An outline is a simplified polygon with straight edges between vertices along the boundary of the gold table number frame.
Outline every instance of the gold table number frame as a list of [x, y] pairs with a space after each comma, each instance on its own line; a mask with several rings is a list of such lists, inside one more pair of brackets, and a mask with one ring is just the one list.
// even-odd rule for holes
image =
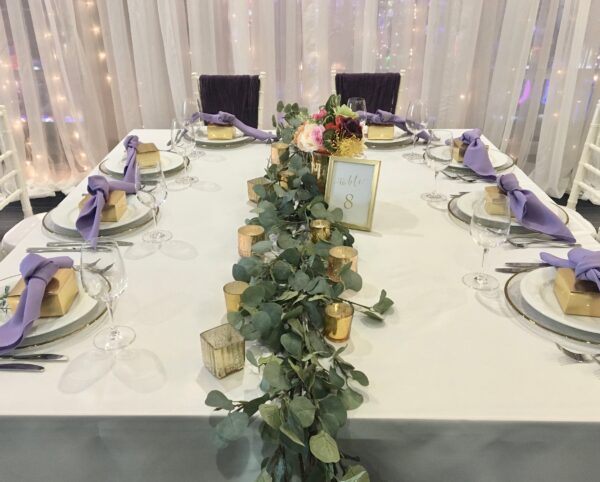
[[372, 226], [381, 161], [376, 160], [335, 157], [331, 156], [329, 163], [325, 199], [331, 209], [338, 207], [344, 212], [343, 224], [350, 228], [359, 230], [370, 231]]

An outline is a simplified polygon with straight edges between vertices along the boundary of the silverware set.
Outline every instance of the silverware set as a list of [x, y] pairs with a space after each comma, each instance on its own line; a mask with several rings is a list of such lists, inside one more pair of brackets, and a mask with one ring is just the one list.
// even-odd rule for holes
[[36, 354], [8, 354], [0, 355], [0, 361], [6, 360], [9, 362], [0, 362], [0, 371], [10, 371], [36, 373], [41, 373], [45, 371], [45, 366], [27, 362], [36, 362], [40, 363], [51, 362], [68, 362], [68, 357], [64, 355], [48, 353], [38, 353]]
[[544, 247], [552, 247], [556, 248], [561, 247], [580, 247], [581, 245], [577, 243], [572, 243], [554, 239], [537, 234], [531, 235], [518, 235], [510, 236], [506, 239], [508, 243], [517, 248], [524, 248], [533, 247], [537, 248]]
[[482, 178], [481, 178], [475, 174], [461, 174], [455, 171], [450, 171], [447, 169], [440, 171], [441, 173], [450, 179], [469, 183], [480, 182], [490, 182]]
[[551, 265], [541, 262], [507, 262], [504, 267], [500, 267], [495, 269], [496, 272], [512, 274], [515, 274], [535, 269], [542, 267], [547, 267]]
[[[49, 242], [43, 247], [30, 247], [26, 249], [26, 253], [42, 253], [65, 252], [79, 252], [83, 243], [81, 242]], [[128, 241], [122, 241], [118, 240], [120, 241], [115, 241], [118, 246], [125, 247], [130, 247], [135, 243]], [[101, 246], [106, 243], [101, 240], [99, 240], [97, 244]]]

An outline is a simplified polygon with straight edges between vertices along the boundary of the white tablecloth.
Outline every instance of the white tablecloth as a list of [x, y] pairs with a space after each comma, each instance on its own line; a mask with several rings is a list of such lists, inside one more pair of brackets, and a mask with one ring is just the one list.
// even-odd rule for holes
[[[368, 157], [383, 160], [372, 232], [355, 232], [363, 290], [351, 296], [358, 302], [372, 303], [384, 287], [396, 305], [383, 324], [355, 316], [347, 359], [369, 375], [371, 383], [365, 393], [365, 403], [352, 416], [341, 445], [346, 452], [361, 454], [374, 480], [447, 481], [585, 481], [598, 479], [600, 463], [595, 453], [600, 437], [600, 381], [596, 364], [576, 365], [568, 362], [550, 342], [536, 338], [517, 324], [501, 293], [489, 299], [463, 286], [461, 276], [479, 267], [481, 252], [464, 228], [420, 199], [420, 194], [433, 188], [433, 171], [401, 159], [401, 151], [367, 151]], [[158, 223], [198, 250], [194, 259], [174, 259], [159, 251], [140, 259], [141, 232], [127, 237], [137, 244], [125, 252], [130, 285], [117, 306], [117, 321], [132, 326], [138, 334], [134, 345], [114, 361], [94, 358], [92, 344], [93, 328], [53, 346], [52, 351], [70, 355], [70, 365], [49, 364], [44, 375], [0, 373], [0, 481], [187, 481], [252, 480], [260, 463], [260, 441], [254, 431], [228, 449], [217, 453], [209, 441], [212, 410], [203, 403], [209, 390], [220, 389], [236, 400], [256, 396], [259, 377], [251, 368], [218, 381], [202, 367], [199, 333], [226, 320], [222, 286], [231, 279], [231, 267], [237, 258], [235, 229], [251, 216], [245, 181], [261, 175], [268, 155], [267, 145], [254, 144], [226, 151], [208, 151], [204, 159], [194, 162], [193, 173], [222, 187], [218, 192], [203, 192], [193, 189], [170, 193]], [[42, 246], [51, 238], [40, 231], [31, 233], [0, 265], [0, 278], [15, 274], [27, 246]], [[487, 266], [496, 267], [509, 260], [536, 261], [538, 250], [501, 247], [490, 253]], [[170, 134], [164, 130], [135, 130], [142, 140], [164, 147]], [[440, 187], [447, 193], [480, 189], [484, 185], [460, 183], [440, 178]], [[570, 226], [583, 246], [599, 248], [577, 219]], [[520, 170], [515, 170], [523, 186], [545, 196]], [[109, 155], [123, 155], [120, 144]], [[497, 275], [503, 283], [509, 275]]]

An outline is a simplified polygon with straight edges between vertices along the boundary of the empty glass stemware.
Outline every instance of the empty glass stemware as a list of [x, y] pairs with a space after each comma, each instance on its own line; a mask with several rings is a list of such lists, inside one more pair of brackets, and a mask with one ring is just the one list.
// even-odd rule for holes
[[439, 172], [446, 168], [451, 161], [452, 150], [452, 132], [448, 130], [435, 129], [431, 131], [431, 136], [425, 150], [425, 157], [434, 172], [434, 187], [433, 191], [421, 195], [421, 198], [429, 202], [443, 202], [448, 200], [447, 196], [438, 191], [438, 184], [437, 180]]
[[366, 114], [367, 110], [366, 103], [365, 99], [361, 97], [350, 97], [347, 103], [348, 107], [354, 112], [359, 114], [359, 120], [362, 126], [366, 120]]
[[193, 146], [185, 134], [186, 128], [175, 119], [171, 120], [171, 150], [182, 157], [183, 163], [183, 172], [169, 183], [171, 190], [182, 190], [188, 188], [194, 182], [198, 179], [188, 174], [188, 170], [190, 162], [189, 156], [192, 152]]
[[426, 131], [429, 121], [427, 105], [423, 100], [416, 100], [409, 103], [405, 120], [407, 130], [413, 135], [413, 143], [411, 152], [406, 153], [402, 156], [408, 160], [415, 163], [424, 163], [422, 154], [416, 152], [415, 146], [418, 139], [417, 135], [422, 132]]
[[200, 137], [200, 133], [201, 119], [194, 119], [194, 115], [199, 111], [199, 103], [196, 99], [189, 97], [184, 99], [183, 103], [182, 112], [181, 123], [187, 131], [186, 133], [194, 142], [192, 151], [189, 156], [191, 160], [196, 160], [205, 154], [197, 148], [196, 140]]
[[154, 225], [154, 230], [148, 232], [144, 234], [143, 239], [146, 242], [159, 244], [172, 239], [172, 233], [168, 231], [158, 229], [157, 220], [157, 216], [158, 208], [163, 204], [166, 199], [168, 192], [162, 168], [159, 162], [158, 166], [148, 167], [144, 167], [138, 166], [138, 171], [136, 179], [136, 196], [140, 202], [152, 210]]
[[125, 326], [118, 326], [114, 324], [114, 303], [124, 291], [127, 285], [127, 278], [123, 260], [116, 242], [105, 241], [101, 244], [85, 243], [81, 246], [80, 267], [80, 273], [82, 285], [86, 293], [92, 298], [106, 304], [110, 325], [95, 336], [94, 343], [97, 348], [108, 351], [121, 349], [132, 343], [136, 336], [134, 330]]
[[499, 285], [498, 280], [492, 276], [485, 274], [485, 257], [490, 248], [496, 247], [506, 241], [510, 230], [511, 218], [509, 203], [507, 195], [503, 197], [504, 202], [494, 202], [493, 206], [487, 206], [486, 201], [485, 194], [482, 192], [473, 203], [473, 210], [470, 225], [470, 234], [475, 243], [483, 248], [482, 263], [482, 271], [465, 275], [462, 279], [464, 284], [474, 289], [487, 291], [496, 289]]

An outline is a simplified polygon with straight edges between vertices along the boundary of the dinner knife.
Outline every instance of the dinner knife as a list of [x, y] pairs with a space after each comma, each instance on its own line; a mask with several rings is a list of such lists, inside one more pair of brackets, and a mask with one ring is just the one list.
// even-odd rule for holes
[[[56, 241], [52, 241], [47, 243], [46, 247], [80, 247], [85, 243], [79, 242]], [[119, 246], [125, 247], [132, 246], [134, 243], [130, 241], [114, 240], [115, 243]], [[96, 244], [105, 244], [110, 243], [111, 240], [98, 240]]]
[[68, 361], [68, 357], [64, 355], [47, 353], [40, 354], [8, 354], [0, 355], [0, 359], [7, 360], [33, 361], [47, 361], [64, 362]]
[[0, 371], [10, 371], [31, 372], [35, 372], [40, 373], [45, 371], [44, 367], [39, 365], [24, 363], [2, 363], [0, 366]]
[[30, 247], [26, 249], [26, 253], [48, 253], [69, 252], [78, 252], [81, 250], [80, 246], [68, 246], [66, 247]]
[[550, 266], [550, 264], [542, 262], [506, 262], [505, 265], [507, 267], [519, 268], [519, 267], [523, 268], [524, 266], [525, 268], [532, 267], [546, 267]]

